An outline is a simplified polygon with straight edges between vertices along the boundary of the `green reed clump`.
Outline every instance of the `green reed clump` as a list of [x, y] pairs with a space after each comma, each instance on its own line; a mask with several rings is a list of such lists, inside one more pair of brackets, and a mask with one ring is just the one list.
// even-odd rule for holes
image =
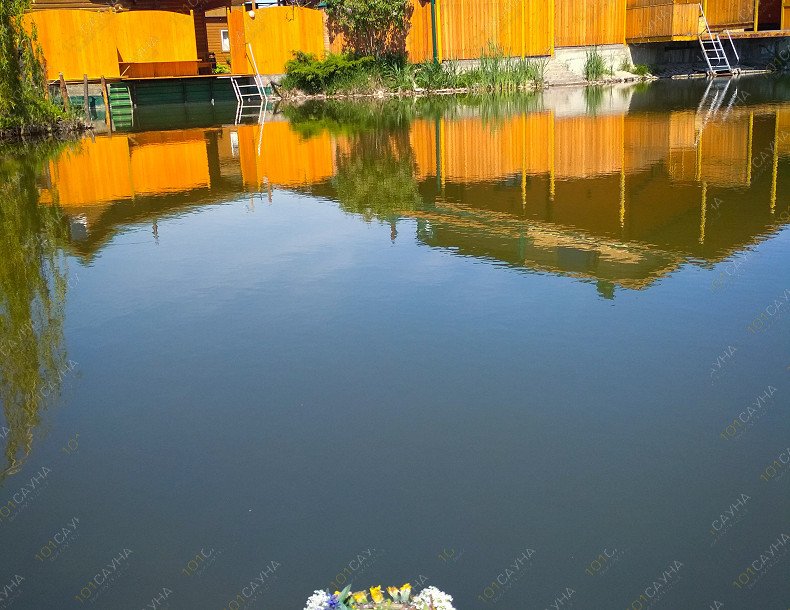
[[548, 63], [545, 59], [535, 60], [507, 57], [501, 48], [490, 43], [488, 49], [482, 52], [478, 67], [471, 70], [464, 75], [467, 86], [474, 89], [484, 89], [489, 91], [506, 92], [534, 86], [542, 86], [545, 82], [545, 74]]
[[589, 81], [599, 80], [607, 73], [608, 69], [603, 55], [598, 51], [597, 47], [594, 47], [586, 52], [586, 59], [584, 67], [584, 76]]

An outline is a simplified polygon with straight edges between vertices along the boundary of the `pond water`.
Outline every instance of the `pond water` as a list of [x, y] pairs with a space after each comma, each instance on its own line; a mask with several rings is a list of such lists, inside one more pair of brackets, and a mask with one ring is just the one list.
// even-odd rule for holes
[[529, 97], [313, 104], [273, 109], [234, 125], [235, 108], [176, 107], [138, 111], [133, 131], [88, 138], [75, 145], [16, 147], [0, 155], [0, 343], [3, 459], [0, 486], [0, 608], [249, 608], [299, 610], [314, 589], [389, 585], [436, 586], [454, 596], [458, 609], [739, 608], [785, 610], [790, 604], [790, 228], [790, 79], [758, 78], [731, 82], [663, 82], [636, 88], [557, 90]]

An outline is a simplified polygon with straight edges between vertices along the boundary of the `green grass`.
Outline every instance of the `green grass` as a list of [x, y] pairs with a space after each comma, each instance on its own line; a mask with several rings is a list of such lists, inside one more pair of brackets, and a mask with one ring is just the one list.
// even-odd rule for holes
[[632, 65], [628, 60], [624, 58], [620, 66], [620, 70], [624, 71], [640, 76], [644, 77], [650, 75], [650, 67], [644, 64], [640, 64]]

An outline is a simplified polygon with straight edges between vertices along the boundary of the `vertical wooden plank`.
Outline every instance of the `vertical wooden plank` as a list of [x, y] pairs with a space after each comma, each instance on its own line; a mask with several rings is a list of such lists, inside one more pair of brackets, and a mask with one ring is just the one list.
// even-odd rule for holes
[[61, 72], [59, 75], [59, 82], [60, 90], [64, 105], [65, 110], [69, 111], [70, 107], [70, 103], [67, 89], [63, 73]]
[[109, 101], [109, 97], [107, 89], [107, 84], [104, 76], [102, 74], [101, 79], [101, 88], [102, 96], [105, 108], [105, 120], [108, 127], [110, 129], [112, 124], [111, 119], [111, 111]]
[[89, 89], [88, 78], [87, 74], [83, 74], [83, 95], [84, 115], [87, 122], [91, 121], [90, 107], [89, 102]]

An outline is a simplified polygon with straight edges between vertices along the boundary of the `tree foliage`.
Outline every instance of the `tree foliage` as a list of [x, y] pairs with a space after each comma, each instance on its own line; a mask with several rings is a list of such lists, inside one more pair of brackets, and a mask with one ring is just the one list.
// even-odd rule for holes
[[410, 0], [325, 0], [330, 29], [334, 35], [342, 34], [348, 47], [358, 55], [371, 56], [378, 58], [405, 53], [405, 41], [412, 9]]
[[31, 36], [26, 30], [22, 22], [23, 13], [31, 5], [31, 0], [0, 0], [0, 128], [53, 121], [61, 114], [54, 105], [47, 101], [45, 95], [46, 79], [40, 49], [35, 40], [35, 30]]

